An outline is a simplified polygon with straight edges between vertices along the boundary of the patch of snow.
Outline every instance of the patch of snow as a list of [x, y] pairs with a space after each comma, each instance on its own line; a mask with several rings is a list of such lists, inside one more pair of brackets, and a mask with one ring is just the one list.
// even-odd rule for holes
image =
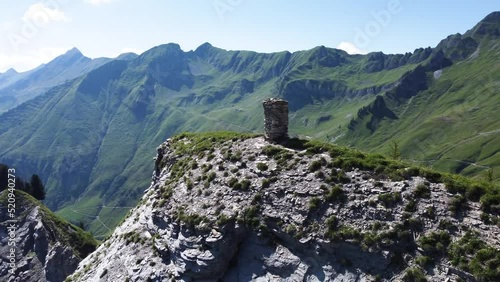
[[436, 78], [436, 80], [440, 78], [442, 74], [443, 71], [442, 70], [438, 70], [433, 73], [434, 77], [435, 80]]

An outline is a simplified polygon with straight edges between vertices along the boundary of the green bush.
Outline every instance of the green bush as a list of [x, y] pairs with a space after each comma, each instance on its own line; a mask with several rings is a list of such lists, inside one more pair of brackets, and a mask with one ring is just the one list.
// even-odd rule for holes
[[417, 202], [413, 200], [409, 200], [407, 204], [404, 209], [404, 211], [408, 212], [412, 212], [416, 211], [417, 206]]
[[281, 154], [284, 150], [278, 147], [270, 145], [266, 145], [262, 150], [262, 154], [266, 155], [270, 157]]
[[474, 232], [467, 232], [461, 239], [450, 245], [450, 249], [448, 253], [451, 264], [458, 267], [461, 269], [472, 273], [477, 280], [484, 281], [500, 281], [500, 251], [494, 248], [489, 246], [479, 238], [478, 233]]
[[431, 197], [431, 193], [430, 189], [427, 185], [423, 183], [419, 183], [416, 188], [414, 192], [414, 195], [419, 198], [429, 198]]
[[422, 267], [425, 267], [433, 264], [433, 259], [431, 257], [425, 256], [418, 256], [415, 261], [416, 261], [417, 264]]
[[314, 197], [309, 200], [309, 208], [310, 210], [317, 209], [321, 203], [321, 199], [317, 197]]
[[211, 181], [215, 180], [216, 177], [216, 173], [215, 172], [211, 172], [208, 176], [207, 181], [209, 182], [213, 182]]
[[335, 215], [332, 215], [325, 220], [325, 221], [328, 233], [329, 232], [334, 232], [336, 229], [338, 225], [338, 221]]
[[326, 197], [327, 201], [332, 202], [343, 202], [346, 200], [346, 196], [344, 191], [340, 186], [336, 185], [332, 187]]
[[372, 230], [375, 231], [376, 231], [380, 230], [383, 226], [381, 222], [379, 221], [377, 221], [373, 223], [372, 226]]
[[243, 186], [242, 183], [238, 182], [237, 182], [231, 187], [235, 190], [243, 190]]
[[271, 181], [268, 179], [263, 179], [262, 182], [262, 188], [268, 188], [270, 185]]
[[477, 184], [475, 184], [468, 187], [467, 187], [465, 195], [467, 199], [476, 202], [478, 202], [482, 196], [486, 193], [486, 189], [484, 187]]
[[349, 183], [351, 180], [345, 173], [343, 170], [338, 170], [335, 168], [334, 167], [331, 171], [330, 177], [331, 181], [338, 183]]
[[387, 193], [381, 194], [378, 196], [378, 200], [382, 202], [382, 206], [383, 205], [386, 207], [390, 207], [394, 205], [398, 202], [401, 201], [401, 194], [398, 192], [390, 192], [392, 193]]
[[246, 191], [248, 191], [250, 189], [251, 183], [250, 181], [245, 179], [246, 180], [242, 180], [241, 183], [241, 190]]
[[423, 215], [428, 218], [431, 219], [433, 219], [435, 216], [435, 210], [433, 206], [428, 206], [430, 207], [427, 207]]
[[268, 165], [265, 163], [259, 162], [261, 163], [257, 163], [257, 169], [259, 169], [261, 171], [266, 171], [268, 169]]
[[423, 249], [426, 254], [436, 255], [443, 254], [446, 250], [451, 241], [451, 237], [447, 231], [433, 231], [423, 236], [421, 236], [418, 241], [418, 245]]
[[322, 163], [321, 162], [316, 160], [317, 161], [313, 161], [310, 165], [309, 168], [308, 168], [310, 172], [314, 172], [318, 170], [322, 167]]
[[491, 218], [489, 214], [482, 212], [480, 216], [480, 218], [484, 223], [488, 225], [491, 224]]
[[260, 207], [257, 205], [253, 205], [248, 208], [246, 208], [243, 212], [243, 222], [248, 226], [254, 229], [258, 227], [260, 223], [260, 219], [258, 215]]
[[217, 226], [221, 227], [225, 225], [235, 219], [232, 219], [234, 218], [229, 217], [224, 214], [220, 214], [218, 217], [217, 221], [216, 222]]
[[451, 199], [449, 203], [448, 208], [454, 215], [457, 215], [463, 212], [467, 209], [467, 202], [465, 197], [461, 195], [456, 195]]
[[500, 212], [500, 194], [487, 194], [480, 198], [481, 205], [481, 209], [485, 212], [499, 214]]
[[465, 194], [465, 193], [467, 189], [467, 184], [462, 181], [458, 181], [454, 179], [450, 178], [447, 178], [445, 181], [445, 186], [448, 192], [451, 193], [455, 194], [459, 193], [460, 194]]
[[191, 179], [187, 179], [186, 184], [188, 190], [191, 190], [194, 186], [193, 181], [192, 183]]
[[425, 275], [421, 269], [416, 267], [412, 267], [412, 268], [407, 269], [403, 277], [403, 281], [408, 282], [424, 282], [428, 280], [425, 277]]
[[324, 179], [325, 177], [324, 173], [321, 171], [317, 171], [315, 175], [315, 177], [320, 179]]
[[262, 194], [260, 193], [256, 193], [253, 198], [251, 203], [253, 204], [257, 204], [258, 202], [262, 200]]
[[234, 186], [237, 182], [238, 184], [238, 179], [237, 179], [233, 177], [233, 178], [230, 179], [228, 183], [229, 188], [230, 187], [233, 187], [234, 189]]

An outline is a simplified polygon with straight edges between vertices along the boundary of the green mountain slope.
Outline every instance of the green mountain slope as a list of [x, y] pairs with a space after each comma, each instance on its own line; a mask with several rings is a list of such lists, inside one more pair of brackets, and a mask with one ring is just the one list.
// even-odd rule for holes
[[[373, 103], [360, 111], [351, 123], [351, 129], [338, 141], [359, 148], [379, 152], [386, 152], [392, 139], [400, 143], [402, 158], [426, 164], [441, 170], [473, 176], [484, 177], [489, 167], [498, 172], [500, 166], [499, 143], [500, 139], [500, 122], [498, 118], [500, 69], [500, 13], [493, 13], [480, 23], [475, 28], [463, 35], [453, 35], [442, 41], [435, 49], [440, 51], [417, 71], [409, 72], [401, 81], [400, 85], [377, 98], [378, 103]], [[498, 181], [500, 177], [498, 173], [494, 176]]]
[[[78, 49], [74, 48], [50, 62], [27, 72], [17, 73], [15, 70], [11, 69], [5, 73], [0, 73], [0, 113], [11, 109], [24, 102], [44, 93], [51, 88], [89, 72], [113, 60], [109, 58], [101, 58], [91, 59], [84, 56]], [[120, 55], [117, 59], [124, 60], [134, 59], [137, 55], [129, 53]]]
[[[378, 53], [351, 56], [342, 51], [321, 46], [307, 51], [264, 54], [247, 51], [228, 51], [205, 44], [193, 51], [183, 52], [177, 44], [160, 45], [130, 60], [115, 60], [58, 87], [0, 116], [0, 160], [27, 175], [36, 171], [42, 176], [48, 190], [46, 203], [67, 219], [87, 222], [98, 237], [107, 234], [136, 202], [150, 181], [150, 160], [155, 156], [154, 147], [176, 132], [227, 130], [245, 132], [262, 131], [263, 117], [261, 101], [267, 97], [282, 96], [290, 102], [290, 130], [292, 135], [303, 135], [383, 152], [387, 141], [397, 139], [403, 146], [403, 157], [408, 158], [413, 143], [436, 145], [435, 156], [445, 148], [444, 137], [433, 140], [438, 125], [426, 126], [427, 122], [441, 122], [438, 115], [455, 113], [449, 104], [471, 108], [480, 98], [465, 104], [468, 89], [487, 89], [488, 85], [468, 74], [468, 64], [473, 64], [482, 73], [481, 78], [494, 83], [498, 79], [492, 70], [498, 60], [498, 38], [490, 35], [497, 30], [482, 22], [477, 30], [484, 33], [481, 39], [475, 39], [480, 49], [476, 56], [471, 43], [455, 44], [456, 36], [445, 40], [452, 47], [416, 49], [413, 53], [393, 55]], [[464, 126], [476, 129], [490, 137], [494, 137], [495, 121], [490, 109], [496, 104], [496, 90], [488, 95], [481, 90], [477, 95], [489, 101], [488, 107], [475, 110], [479, 115]], [[396, 133], [404, 130], [421, 139], [408, 138], [407, 143]], [[443, 68], [441, 77], [434, 80], [432, 70]], [[378, 114], [370, 130], [366, 125], [374, 113]], [[459, 119], [450, 133], [456, 134], [462, 126]], [[493, 153], [496, 149], [494, 142], [485, 147]], [[494, 157], [482, 165], [498, 164]], [[454, 82], [455, 87], [446, 88], [446, 81]], [[486, 159], [489, 154], [486, 149], [480, 151]], [[492, 122], [484, 123], [483, 117], [489, 117]], [[468, 161], [461, 155], [453, 155], [463, 161]], [[424, 147], [422, 155], [432, 152]], [[449, 89], [462, 93], [462, 98]]]

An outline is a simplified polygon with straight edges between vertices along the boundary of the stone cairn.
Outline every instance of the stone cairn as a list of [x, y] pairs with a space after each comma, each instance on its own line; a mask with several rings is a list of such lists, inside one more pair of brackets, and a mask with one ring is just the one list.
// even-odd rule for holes
[[263, 101], [264, 112], [265, 118], [265, 136], [266, 140], [277, 143], [288, 139], [288, 103], [286, 100], [274, 98], [270, 98]]

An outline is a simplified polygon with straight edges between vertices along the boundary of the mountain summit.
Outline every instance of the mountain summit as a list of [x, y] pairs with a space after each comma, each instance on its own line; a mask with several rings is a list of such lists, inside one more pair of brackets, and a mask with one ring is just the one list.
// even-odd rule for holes
[[93, 60], [85, 56], [76, 48], [72, 48], [65, 53], [57, 57], [53, 60], [46, 64], [43, 64], [33, 70], [21, 73], [10, 73], [6, 79], [3, 79], [6, 74], [0, 75], [0, 113], [8, 110], [14, 108], [24, 102], [46, 93], [50, 89], [82, 75], [112, 60], [111, 59], [101, 58]]
[[488, 35], [491, 36], [496, 37], [500, 37], [500, 11], [496, 11], [489, 14], [474, 27], [471, 32], [473, 35], [484, 36]]

